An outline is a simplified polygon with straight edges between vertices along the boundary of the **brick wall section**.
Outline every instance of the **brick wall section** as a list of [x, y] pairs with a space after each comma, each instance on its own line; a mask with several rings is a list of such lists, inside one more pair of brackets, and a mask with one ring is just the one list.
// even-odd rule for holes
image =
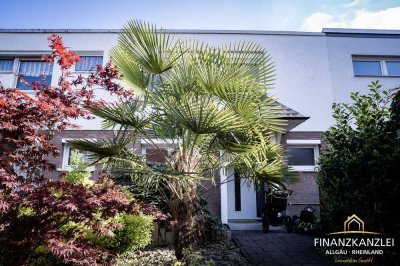
[[298, 174], [299, 182], [291, 185], [288, 185], [288, 189], [293, 190], [293, 193], [288, 200], [288, 204], [287, 209], [290, 215], [299, 215], [301, 211], [308, 206], [315, 208], [318, 215], [320, 210], [319, 205], [319, 189], [317, 184], [315, 180], [315, 174], [312, 172], [299, 172]]
[[[89, 138], [98, 139], [107, 138], [111, 138], [113, 135], [113, 131], [109, 130], [68, 130], [64, 131], [55, 133], [52, 141], [57, 147], [60, 151], [60, 156], [56, 157], [50, 157], [48, 158], [50, 162], [55, 164], [57, 168], [61, 168], [64, 149], [62, 139], [69, 139]], [[202, 197], [208, 201], [208, 208], [213, 215], [220, 217], [221, 208], [220, 187], [213, 185], [211, 181], [205, 181], [202, 188], [199, 188], [202, 194]], [[58, 179], [60, 172], [55, 172], [51, 173], [46, 173], [46, 177], [53, 179]], [[141, 152], [141, 144], [139, 139], [134, 146], [135, 150], [139, 155]], [[157, 157], [157, 161], [161, 160], [159, 154], [155, 154], [150, 158], [155, 159], [152, 157]], [[219, 177], [215, 181], [217, 185], [219, 182]]]
[[221, 215], [221, 196], [220, 187], [218, 184], [220, 183], [220, 179], [218, 175], [215, 179], [215, 185], [213, 184], [211, 180], [209, 180], [202, 183], [204, 187], [200, 189], [200, 191], [201, 197], [205, 199], [208, 203], [207, 207], [210, 212], [213, 216], [220, 217]]
[[[291, 215], [299, 215], [301, 210], [303, 210], [306, 206], [310, 206], [316, 209], [318, 216], [320, 212], [319, 199], [319, 189], [315, 179], [315, 172], [298, 172], [299, 183], [288, 185], [289, 189], [293, 190], [293, 194], [288, 201], [288, 210]], [[320, 132], [288, 132], [282, 135], [281, 144], [286, 147], [286, 141], [290, 139], [305, 140], [321, 140], [321, 145], [319, 147], [320, 153], [327, 148], [327, 144]]]
[[[309, 205], [314, 208], [319, 212], [319, 191], [318, 186], [315, 180], [315, 174], [312, 172], [299, 172], [299, 182], [288, 186], [288, 188], [294, 191], [288, 202], [288, 210], [291, 215], [299, 214], [302, 209]], [[99, 139], [112, 137], [114, 131], [104, 130], [68, 130], [61, 132], [56, 132], [54, 136], [53, 141], [60, 150], [60, 156], [55, 158], [49, 158], [50, 162], [55, 163], [58, 169], [62, 167], [63, 149], [62, 138], [94, 138]], [[208, 208], [213, 215], [220, 217], [221, 209], [221, 202], [220, 187], [218, 186], [214, 186], [211, 181], [206, 181], [203, 183], [204, 187], [199, 189], [202, 193], [202, 197], [208, 201]], [[281, 143], [285, 146], [286, 140], [291, 139], [305, 139], [303, 140], [317, 139], [321, 140], [320, 150], [322, 151], [326, 149], [326, 143], [321, 134], [321, 132], [288, 132], [282, 135]], [[134, 146], [136, 152], [141, 154], [141, 146], [140, 141], [137, 141]], [[56, 179], [59, 176], [60, 172], [56, 172], [52, 173], [47, 173], [46, 176]], [[219, 179], [217, 176], [216, 183], [218, 185], [219, 183]], [[312, 204], [318, 204], [318, 205], [310, 205]]]

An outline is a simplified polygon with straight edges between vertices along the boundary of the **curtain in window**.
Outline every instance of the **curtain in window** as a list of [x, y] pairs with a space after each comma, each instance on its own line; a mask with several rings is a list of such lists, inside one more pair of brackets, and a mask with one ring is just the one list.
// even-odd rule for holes
[[26, 76], [39, 77], [42, 75], [51, 75], [52, 73], [52, 68], [53, 64], [45, 63], [47, 62], [35, 61], [21, 61], [20, 65], [19, 74]]
[[81, 56], [80, 59], [80, 61], [76, 64], [75, 69], [75, 71], [92, 71], [96, 69], [96, 65], [102, 65], [103, 57], [101, 56]]
[[14, 60], [12, 59], [0, 59], [0, 72], [11, 72], [13, 69]]
[[[19, 74], [24, 76], [24, 80], [29, 83], [31, 83], [37, 81], [41, 81], [42, 84], [47, 84], [48, 86], [51, 82], [52, 76], [52, 72], [53, 64], [50, 64], [46, 62], [38, 61], [21, 61], [20, 63], [19, 70]], [[25, 83], [18, 80], [17, 84], [17, 88], [23, 90], [30, 90], [31, 88], [25, 85]], [[45, 79], [43, 79], [43, 74], [45, 77]]]

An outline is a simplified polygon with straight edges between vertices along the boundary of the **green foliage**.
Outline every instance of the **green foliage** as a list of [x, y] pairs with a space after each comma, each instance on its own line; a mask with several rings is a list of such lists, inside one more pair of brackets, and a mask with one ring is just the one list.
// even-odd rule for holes
[[212, 260], [206, 260], [203, 255], [198, 252], [197, 252], [191, 248], [188, 248], [184, 250], [184, 257], [186, 258], [183, 260], [187, 262], [182, 266], [195, 266], [199, 265], [206, 266], [215, 266], [215, 262]]
[[38, 246], [34, 251], [33, 254], [33, 258], [32, 258], [30, 263], [28, 264], [31, 266], [49, 266], [47, 265], [56, 266], [63, 266], [67, 265], [57, 258], [50, 252], [49, 252], [47, 248], [42, 246]]
[[[191, 239], [199, 239], [195, 215], [198, 210], [197, 192], [201, 182], [208, 179], [214, 181], [219, 168], [235, 168], [241, 176], [257, 184], [266, 183], [271, 186], [284, 186], [290, 176], [282, 154], [282, 146], [271, 143], [271, 137], [277, 132], [282, 132], [285, 122], [281, 118], [279, 107], [270, 92], [274, 77], [274, 67], [270, 54], [259, 44], [243, 42], [218, 46], [212, 46], [196, 41], [173, 40], [171, 35], [153, 25], [135, 20], [129, 22], [123, 27], [116, 46], [110, 52], [111, 58], [123, 74], [123, 81], [135, 91], [135, 97], [112, 104], [91, 109], [93, 114], [103, 119], [103, 128], [118, 129], [113, 139], [93, 141], [85, 140], [68, 142], [74, 148], [90, 151], [95, 154], [95, 161], [111, 168], [114, 173], [122, 173], [131, 178], [133, 184], [148, 191], [157, 190], [164, 198], [175, 221], [175, 246], [178, 259], [183, 258], [182, 249], [195, 243], [187, 237], [187, 232], [191, 232]], [[125, 147], [136, 143], [138, 136], [152, 148], [160, 151], [168, 145], [168, 155], [164, 163], [156, 165], [147, 163], [144, 159]], [[154, 139], [164, 140], [164, 144], [154, 143]]]
[[320, 221], [316, 216], [314, 222], [310, 223], [311, 222], [303, 222], [303, 221], [296, 224], [295, 224], [294, 228], [295, 232], [305, 233], [307, 234], [311, 234], [315, 235], [320, 233], [321, 229], [321, 223]]
[[127, 251], [131, 251], [146, 247], [150, 243], [152, 235], [153, 225], [153, 221], [154, 217], [141, 214], [139, 215], [122, 214], [115, 218], [112, 222], [120, 223], [124, 226], [120, 229], [113, 230], [114, 236], [99, 236], [92, 234], [88, 234], [89, 241], [92, 243], [100, 246], [117, 253], [123, 253]]
[[119, 256], [115, 263], [116, 266], [134, 266], [138, 265], [145, 266], [184, 266], [184, 264], [178, 261], [172, 251], [166, 248], [154, 248], [156, 249], [129, 251]]
[[82, 161], [81, 158], [81, 154], [76, 150], [72, 150], [71, 153], [70, 165], [72, 168], [72, 170], [66, 173], [64, 179], [69, 182], [75, 184], [81, 184], [87, 186], [93, 185], [94, 182], [91, 179], [90, 181], [91, 173], [87, 168], [88, 168], [88, 164]]
[[215, 233], [223, 228], [223, 225], [221, 221], [218, 217], [213, 216], [210, 212], [207, 207], [208, 202], [203, 198], [200, 197], [199, 202], [202, 210], [203, 211], [198, 213], [198, 217], [196, 218], [203, 220], [204, 218], [204, 228], [206, 239], [206, 240], [210, 240], [212, 234]]
[[[398, 179], [400, 170], [400, 140], [397, 133], [400, 127], [399, 120], [394, 119], [400, 114], [399, 103], [399, 93], [381, 90], [381, 86], [377, 80], [369, 85], [369, 92], [366, 96], [355, 93], [351, 94], [352, 104], [341, 103], [333, 105], [333, 116], [336, 121], [336, 125], [330, 128], [324, 135], [329, 144], [328, 150], [321, 155], [319, 161], [319, 170], [317, 174], [317, 180], [320, 187], [322, 220], [322, 226], [325, 231], [336, 231], [341, 228], [344, 220], [354, 213], [363, 219], [369, 231], [377, 231], [389, 236], [398, 236], [400, 232], [400, 215], [398, 211], [398, 204], [400, 200], [400, 184]], [[390, 108], [391, 99], [393, 102]]]

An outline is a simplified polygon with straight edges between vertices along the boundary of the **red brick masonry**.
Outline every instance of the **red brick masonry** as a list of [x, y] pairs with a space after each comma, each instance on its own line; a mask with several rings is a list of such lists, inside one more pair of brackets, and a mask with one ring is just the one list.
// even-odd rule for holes
[[[293, 185], [289, 185], [289, 189], [294, 191], [288, 202], [288, 210], [291, 215], [299, 214], [302, 209], [307, 206], [310, 206], [316, 209], [319, 214], [319, 189], [315, 180], [315, 176], [314, 172], [299, 172], [299, 182]], [[60, 150], [60, 156], [55, 158], [50, 158], [51, 162], [55, 163], [58, 169], [62, 169], [62, 161], [64, 149], [62, 139], [89, 138], [99, 139], [112, 137], [113, 131], [107, 130], [69, 130], [55, 133], [53, 140], [54, 142]], [[203, 188], [201, 190], [202, 197], [208, 201], [208, 207], [212, 214], [219, 217], [221, 213], [221, 199], [220, 188], [218, 184], [215, 188], [211, 183], [211, 181], [206, 181]], [[282, 135], [281, 143], [285, 146], [288, 139], [321, 140], [320, 151], [326, 149], [326, 144], [320, 133], [322, 132], [289, 132]], [[141, 146], [139, 141], [135, 145], [136, 152], [141, 154]], [[48, 174], [48, 178], [57, 178], [61, 172]], [[217, 185], [220, 180], [215, 180]]]

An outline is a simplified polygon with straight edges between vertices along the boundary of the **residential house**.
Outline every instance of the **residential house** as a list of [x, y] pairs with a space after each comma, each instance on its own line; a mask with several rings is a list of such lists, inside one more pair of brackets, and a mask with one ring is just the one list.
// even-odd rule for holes
[[[316, 164], [320, 153], [326, 146], [321, 134], [333, 124], [331, 106], [333, 102], [350, 102], [350, 93], [356, 91], [366, 94], [368, 84], [373, 80], [380, 80], [384, 87], [389, 89], [400, 85], [400, 30], [365, 30], [343, 29], [324, 29], [321, 33], [265, 31], [184, 30], [169, 30], [174, 38], [195, 39], [214, 45], [236, 42], [249, 41], [258, 43], [265, 47], [271, 55], [276, 67], [276, 84], [274, 91], [282, 110], [282, 117], [288, 121], [285, 133], [276, 135], [273, 140], [284, 145], [289, 156], [288, 164], [299, 173], [300, 181], [288, 187], [294, 191], [288, 202], [288, 209], [292, 214], [297, 214], [307, 205], [319, 210], [319, 189], [314, 177]], [[47, 83], [56, 84], [60, 73], [60, 68], [40, 62], [40, 56], [50, 53], [47, 38], [52, 32], [62, 36], [66, 44], [80, 54], [82, 61], [75, 66], [74, 74], [88, 74], [96, 64], [104, 64], [109, 58], [108, 54], [111, 47], [116, 44], [119, 30], [86, 30], [82, 29], [48, 30], [14, 30], [0, 29], [0, 81], [6, 87], [16, 87], [22, 90], [27, 89], [23, 83], [19, 82], [17, 76], [22, 73], [28, 81], [37, 79], [40, 73], [47, 74]], [[234, 220], [255, 220], [261, 216], [263, 193], [245, 185], [244, 181], [236, 178], [233, 169], [221, 169], [220, 181], [230, 180], [204, 194], [208, 200], [210, 210], [221, 218], [224, 223]], [[98, 118], [90, 121], [78, 121], [82, 128], [76, 130], [69, 130], [56, 134], [54, 140], [61, 151], [61, 157], [52, 159], [59, 171], [69, 170], [70, 150], [65, 140], [76, 138], [104, 138], [112, 135], [111, 131], [101, 130], [101, 122]], [[160, 158], [146, 143], [138, 142], [134, 148], [152, 161]], [[105, 98], [110, 96], [100, 90], [97, 97]]]

